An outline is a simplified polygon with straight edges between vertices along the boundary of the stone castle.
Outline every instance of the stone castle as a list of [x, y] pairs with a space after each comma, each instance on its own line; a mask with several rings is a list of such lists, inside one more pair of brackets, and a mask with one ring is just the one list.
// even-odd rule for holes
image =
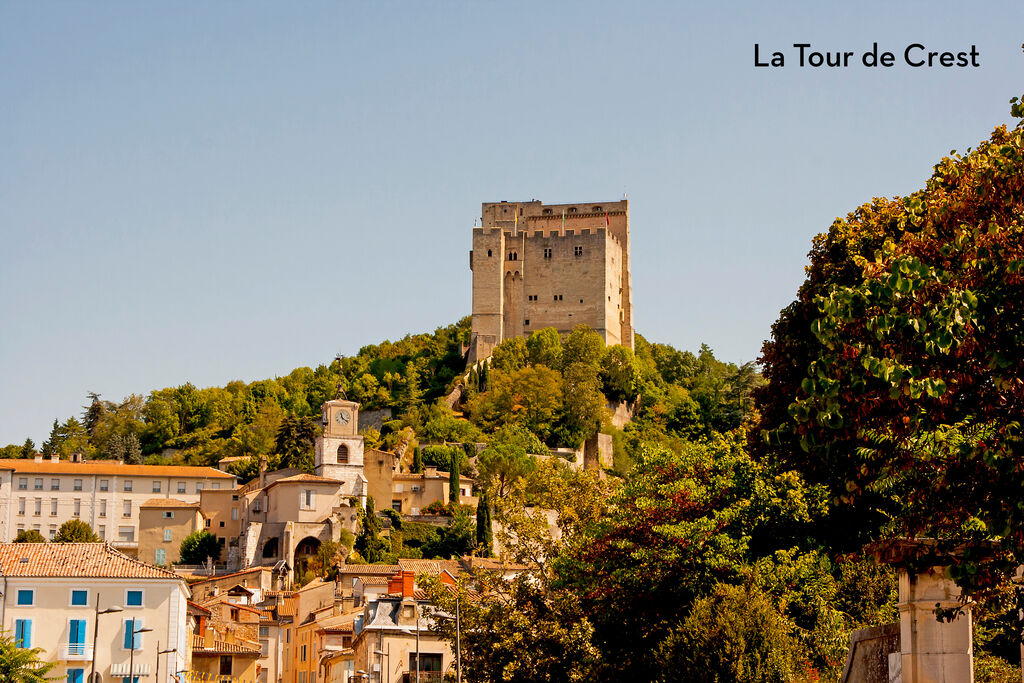
[[632, 301], [629, 264], [629, 222], [628, 201], [546, 205], [539, 201], [483, 203], [481, 227], [474, 228], [470, 265], [473, 274], [472, 295], [472, 330], [469, 354], [470, 363], [487, 358], [500, 341], [553, 326], [564, 336], [579, 324], [586, 324], [602, 335], [607, 345], [619, 344], [633, 349]]

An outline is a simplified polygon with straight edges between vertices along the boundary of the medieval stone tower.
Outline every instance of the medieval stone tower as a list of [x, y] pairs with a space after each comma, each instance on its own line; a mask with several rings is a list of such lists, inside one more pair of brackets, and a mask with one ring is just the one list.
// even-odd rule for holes
[[515, 336], [527, 336], [535, 330], [554, 326], [563, 336], [580, 324], [586, 324], [602, 335], [607, 345], [619, 344], [633, 349], [632, 302], [629, 263], [629, 224], [628, 201], [547, 205], [535, 201], [487, 203], [482, 204], [482, 227], [474, 228], [470, 265], [473, 275], [470, 363], [488, 357], [499, 342]]
[[366, 480], [363, 474], [364, 456], [364, 437], [358, 433], [358, 403], [344, 400], [332, 400], [324, 403], [322, 407], [322, 420], [323, 432], [315, 438], [314, 471], [316, 475], [344, 482], [342, 494], [362, 497], [366, 495]]

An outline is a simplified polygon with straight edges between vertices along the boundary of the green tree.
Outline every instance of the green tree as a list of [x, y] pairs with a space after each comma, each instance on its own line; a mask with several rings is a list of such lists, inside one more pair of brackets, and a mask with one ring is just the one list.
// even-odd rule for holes
[[418, 474], [424, 471], [423, 461], [419, 446], [415, 446], [413, 452], [413, 457], [411, 467], [411, 471]]
[[453, 503], [460, 503], [461, 467], [461, 458], [453, 456], [449, 470], [449, 500]]
[[32, 458], [35, 454], [35, 444], [31, 438], [27, 438], [22, 446], [21, 453], [20, 457], [25, 458]]
[[283, 466], [296, 468], [311, 473], [313, 469], [313, 455], [315, 439], [319, 431], [317, 424], [312, 418], [295, 415], [285, 415], [281, 421], [276, 433], [274, 449], [276, 454], [280, 455], [280, 461]]
[[479, 395], [470, 406], [470, 411], [476, 421], [488, 428], [493, 429], [505, 424], [519, 424], [542, 439], [547, 439], [552, 433], [562, 407], [562, 382], [559, 372], [543, 366], [533, 366], [520, 369], [510, 374], [497, 369], [491, 371], [488, 391]]
[[602, 382], [602, 390], [608, 399], [616, 401], [631, 401], [636, 398], [641, 378], [641, 369], [632, 351], [622, 345], [615, 345], [607, 348], [601, 361], [600, 377]]
[[34, 529], [29, 529], [20, 531], [19, 531], [13, 541], [15, 543], [45, 543], [46, 539], [40, 534], [40, 532]]
[[203, 565], [210, 557], [215, 562], [220, 559], [221, 547], [216, 536], [205, 530], [198, 530], [185, 537], [180, 546], [180, 563], [188, 565]]
[[499, 370], [507, 374], [512, 374], [526, 366], [528, 357], [526, 341], [521, 337], [512, 337], [503, 341], [494, 348], [491, 357], [490, 365], [492, 370]]
[[71, 519], [62, 524], [54, 538], [53, 541], [59, 543], [96, 543], [101, 541], [88, 523], [79, 519]]
[[427, 540], [422, 547], [422, 554], [424, 558], [437, 558], [448, 559], [454, 557], [460, 557], [469, 553], [476, 547], [475, 523], [463, 505], [450, 505], [451, 517], [445, 527], [439, 529], [437, 535]]
[[806, 674], [805, 665], [806, 655], [794, 633], [795, 629], [775, 607], [770, 598], [754, 588], [718, 584], [710, 594], [697, 600], [682, 625], [670, 633], [656, 653], [656, 660], [665, 674], [659, 680], [669, 683], [786, 683]]
[[563, 373], [562, 390], [562, 411], [558, 427], [557, 439], [560, 445], [577, 448], [598, 430], [605, 413], [606, 401], [600, 391], [600, 383], [596, 366], [581, 362], [575, 362], [566, 366]]
[[0, 681], [7, 683], [40, 683], [58, 680], [63, 677], [48, 675], [57, 663], [41, 661], [41, 655], [45, 654], [42, 648], [33, 648], [29, 649], [20, 647], [10, 635], [0, 632]]
[[[960, 548], [950, 573], [963, 587], [979, 596], [1007, 581], [1024, 550], [1024, 511], [1011, 504], [1024, 482], [1018, 463], [1024, 446], [1019, 407], [1024, 401], [1024, 338], [1018, 321], [1024, 318], [1024, 243], [1020, 218], [1024, 211], [1024, 129], [1020, 123], [1012, 131], [1001, 125], [973, 151], [940, 159], [924, 189], [903, 198], [873, 201], [833, 224], [828, 234], [815, 238], [808, 274], [795, 302], [783, 311], [761, 356], [768, 385], [758, 393], [763, 454], [797, 466], [812, 481], [827, 484], [836, 503], [833, 515], [849, 522], [829, 543], [854, 547], [870, 540], [895, 536], [924, 536], [939, 539], [938, 553]], [[1011, 112], [1019, 119], [1024, 109], [1014, 98]]]
[[478, 555], [485, 557], [490, 557], [493, 553], [493, 535], [489, 497], [486, 491], [482, 491], [479, 497], [476, 514], [476, 544]]
[[574, 328], [564, 342], [562, 358], [564, 369], [575, 363], [579, 363], [592, 368], [597, 371], [605, 351], [605, 344], [602, 336], [586, 325], [581, 324]]
[[362, 529], [355, 543], [355, 549], [367, 563], [376, 563], [382, 561], [385, 550], [385, 544], [380, 537], [381, 523], [376, 515], [372, 496], [367, 496], [366, 505], [362, 517]]
[[477, 460], [478, 484], [484, 489], [491, 492], [497, 498], [502, 498], [508, 495], [518, 482], [530, 476], [536, 467], [536, 461], [520, 445], [497, 443], [492, 443], [481, 452]]
[[544, 365], [553, 369], [560, 369], [562, 365], [562, 342], [556, 329], [548, 327], [533, 332], [526, 340], [527, 357], [530, 364], [535, 365]]

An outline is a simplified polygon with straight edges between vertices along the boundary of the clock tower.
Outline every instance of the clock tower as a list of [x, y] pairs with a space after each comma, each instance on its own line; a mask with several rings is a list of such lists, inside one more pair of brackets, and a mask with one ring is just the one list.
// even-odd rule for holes
[[341, 492], [346, 495], [365, 496], [365, 479], [363, 475], [364, 453], [364, 437], [358, 433], [358, 403], [344, 400], [332, 400], [324, 403], [322, 407], [322, 433], [316, 437], [315, 448], [314, 470], [316, 475], [341, 481], [345, 484]]

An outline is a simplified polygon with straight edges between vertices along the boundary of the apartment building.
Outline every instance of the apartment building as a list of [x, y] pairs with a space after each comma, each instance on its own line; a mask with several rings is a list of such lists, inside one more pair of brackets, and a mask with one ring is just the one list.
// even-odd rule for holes
[[104, 543], [4, 543], [0, 545], [0, 575], [5, 586], [0, 601], [0, 628], [14, 636], [17, 646], [42, 649], [41, 660], [57, 664], [50, 674], [73, 683], [85, 682], [93, 665], [103, 681], [137, 678], [152, 681], [159, 657], [161, 674], [189, 669], [191, 643], [186, 607], [189, 591], [182, 577], [123, 554]]
[[34, 460], [0, 459], [0, 533], [3, 539], [12, 539], [19, 531], [33, 529], [51, 539], [63, 523], [74, 518], [88, 522], [100, 537], [122, 551], [134, 555], [138, 550], [140, 507], [146, 502], [155, 499], [175, 499], [188, 503], [199, 503], [202, 490], [231, 489], [238, 487], [235, 475], [207, 467], [128, 465], [113, 461], [70, 461], [38, 456]]

